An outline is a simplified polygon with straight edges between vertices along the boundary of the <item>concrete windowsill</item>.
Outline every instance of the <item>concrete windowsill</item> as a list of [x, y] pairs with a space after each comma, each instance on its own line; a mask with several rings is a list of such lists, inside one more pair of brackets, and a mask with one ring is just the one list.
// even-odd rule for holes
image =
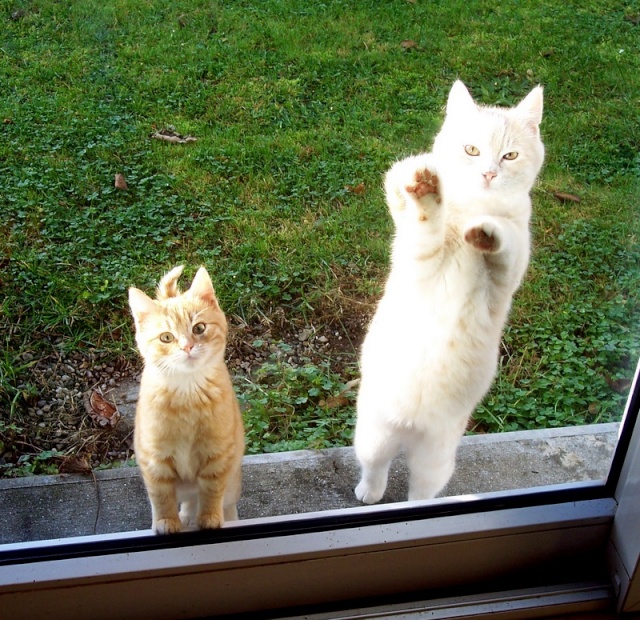
[[[137, 468], [131, 467], [96, 472], [95, 477], [84, 475], [62, 475], [0, 480], [0, 504], [2, 508], [0, 544], [53, 539], [107, 533], [146, 530], [150, 527], [150, 510], [144, 487]], [[464, 437], [458, 452], [457, 467], [452, 479], [442, 495], [453, 496], [535, 487], [606, 478], [618, 437], [618, 423]], [[316, 451], [305, 451], [247, 456], [243, 465], [243, 495], [239, 505], [240, 518], [245, 519], [347, 508], [360, 506], [352, 492], [358, 481], [359, 469], [351, 447]], [[385, 502], [398, 502], [407, 499], [407, 473], [401, 458], [392, 465]]]

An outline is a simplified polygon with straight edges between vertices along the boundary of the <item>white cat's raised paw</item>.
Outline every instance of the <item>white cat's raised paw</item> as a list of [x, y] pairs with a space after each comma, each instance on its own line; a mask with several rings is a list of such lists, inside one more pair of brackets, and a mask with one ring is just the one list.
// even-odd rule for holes
[[436, 200], [439, 200], [438, 191], [439, 193], [439, 180], [436, 174], [427, 169], [421, 169], [423, 170], [418, 170], [414, 173], [415, 181], [405, 186], [405, 190], [409, 193], [414, 194], [419, 199], [429, 194], [433, 194], [436, 195]]
[[388, 204], [391, 211], [394, 215], [403, 211], [412, 204], [425, 216], [424, 209], [433, 209], [440, 201], [440, 185], [431, 154], [424, 154], [416, 156], [409, 157], [396, 163], [387, 173], [385, 180], [385, 191]]
[[490, 220], [487, 220], [468, 227], [464, 232], [464, 240], [480, 252], [487, 253], [495, 253], [499, 251], [501, 247], [501, 232], [500, 227]]

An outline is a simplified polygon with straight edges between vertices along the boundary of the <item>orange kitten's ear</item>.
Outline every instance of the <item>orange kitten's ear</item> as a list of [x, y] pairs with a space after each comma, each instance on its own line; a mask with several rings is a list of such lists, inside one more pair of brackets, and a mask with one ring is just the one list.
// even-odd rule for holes
[[514, 111], [518, 116], [525, 119], [528, 125], [537, 133], [539, 125], [542, 119], [543, 107], [543, 90], [542, 86], [537, 86], [517, 105]]
[[447, 115], [459, 116], [468, 114], [468, 113], [477, 111], [477, 106], [467, 88], [462, 81], [456, 80], [451, 88], [448, 99], [446, 110]]
[[200, 267], [196, 274], [189, 290], [189, 294], [199, 298], [212, 305], [218, 305], [217, 299], [215, 293], [212, 283], [207, 271], [204, 267]]
[[142, 291], [136, 288], [132, 287], [129, 290], [129, 304], [137, 328], [145, 317], [157, 311], [157, 307], [154, 301]]
[[157, 288], [156, 299], [161, 300], [173, 297], [180, 296], [180, 291], [177, 285], [177, 282], [181, 275], [184, 267], [182, 265], [174, 268], [166, 274], [163, 277], [160, 281]]

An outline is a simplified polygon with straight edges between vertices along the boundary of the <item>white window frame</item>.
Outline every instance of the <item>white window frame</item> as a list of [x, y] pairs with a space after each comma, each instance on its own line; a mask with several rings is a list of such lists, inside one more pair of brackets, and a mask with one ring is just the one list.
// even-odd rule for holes
[[18, 618], [177, 619], [244, 613], [248, 617], [270, 610], [271, 617], [339, 618], [374, 617], [484, 618], [499, 612], [502, 618], [540, 617], [551, 614], [616, 610], [620, 613], [640, 611], [640, 424], [635, 424], [640, 398], [637, 369], [610, 477], [605, 483], [577, 483], [541, 488], [243, 521], [217, 531], [187, 533], [172, 537], [153, 536], [147, 531], [0, 546], [0, 619]]

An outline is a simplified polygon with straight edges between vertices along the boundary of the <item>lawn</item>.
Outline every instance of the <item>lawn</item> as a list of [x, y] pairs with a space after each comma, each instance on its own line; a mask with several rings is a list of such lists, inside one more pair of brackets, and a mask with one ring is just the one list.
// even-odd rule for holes
[[[483, 104], [512, 105], [537, 84], [545, 85], [544, 139], [548, 157], [533, 195], [533, 255], [528, 275], [515, 300], [494, 387], [475, 414], [471, 432], [495, 432], [619, 420], [640, 351], [638, 292], [640, 288], [640, 2], [607, 0], [506, 2], [398, 0], [309, 1], [98, 0], [0, 0], [0, 181], [0, 341], [0, 471], [7, 475], [58, 471], [65, 458], [82, 456], [90, 466], [104, 466], [127, 439], [110, 426], [93, 428], [81, 396], [110, 370], [123, 377], [138, 369], [125, 293], [132, 284], [150, 291], [162, 272], [183, 263], [190, 277], [201, 264], [207, 265], [232, 326], [230, 360], [245, 413], [249, 452], [348, 445], [352, 436], [358, 347], [387, 273], [392, 228], [381, 190], [382, 175], [397, 158], [429, 149], [452, 81], [460, 77]], [[182, 144], [153, 138], [159, 130], [196, 138]], [[84, 373], [63, 398], [52, 398], [80, 367]], [[127, 190], [114, 187], [115, 174], [125, 177]]]

